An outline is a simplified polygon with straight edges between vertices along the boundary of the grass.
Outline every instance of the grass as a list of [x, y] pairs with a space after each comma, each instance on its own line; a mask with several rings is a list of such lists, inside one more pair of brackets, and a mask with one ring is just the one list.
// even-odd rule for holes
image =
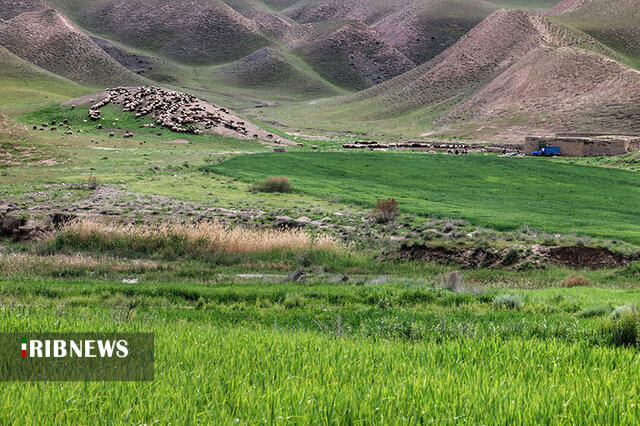
[[635, 379], [638, 373], [635, 350], [606, 339], [601, 331], [610, 319], [594, 316], [578, 319], [574, 311], [622, 299], [639, 300], [638, 291], [570, 289], [565, 297], [576, 298], [570, 305], [552, 290], [525, 291], [519, 312], [493, 307], [494, 292], [475, 296], [430, 287], [392, 282], [361, 287], [320, 282], [301, 284], [251, 284], [184, 285], [176, 283], [130, 285], [106, 282], [15, 280], [0, 282], [3, 305], [0, 315], [0, 332], [97, 330], [102, 331], [153, 331], [156, 336], [155, 382], [147, 383], [0, 383], [4, 401], [0, 411], [2, 422], [26, 421], [66, 424], [100, 421], [108, 410], [110, 421], [129, 423], [175, 422], [304, 423], [381, 423], [386, 421], [455, 423], [463, 420], [473, 423], [490, 423], [499, 417], [506, 422], [561, 422], [567, 419], [582, 423], [637, 422]]
[[219, 165], [209, 166], [204, 169], [227, 175], [249, 182], [255, 182], [274, 174], [281, 174], [287, 177], [298, 192], [324, 198], [335, 197], [371, 208], [377, 199], [394, 197], [403, 211], [423, 215], [463, 218], [476, 225], [503, 230], [517, 229], [524, 224], [552, 232], [574, 232], [599, 237], [618, 239], [638, 244], [636, 218], [639, 211], [632, 194], [638, 195], [640, 179], [634, 172], [568, 165], [555, 161], [528, 158], [512, 159], [480, 155], [457, 157], [437, 155], [372, 153], [288, 153], [283, 155], [261, 154], [235, 157]]
[[89, 250], [126, 254], [151, 254], [161, 257], [181, 258], [179, 257], [206, 258], [221, 254], [235, 255], [250, 253], [275, 251], [332, 250], [340, 250], [339, 244], [329, 237], [321, 235], [314, 237], [305, 231], [297, 229], [277, 230], [264, 229], [256, 230], [237, 227], [229, 228], [217, 222], [204, 222], [193, 224], [164, 223], [156, 226], [144, 225], [127, 225], [107, 224], [78, 219], [66, 225], [47, 241], [42, 242], [47, 249], [53, 251], [65, 248], [71, 248], [75, 250]]
[[515, 9], [538, 10], [544, 10], [552, 8], [560, 2], [560, 0], [495, 0], [491, 1], [491, 2], [500, 6]]

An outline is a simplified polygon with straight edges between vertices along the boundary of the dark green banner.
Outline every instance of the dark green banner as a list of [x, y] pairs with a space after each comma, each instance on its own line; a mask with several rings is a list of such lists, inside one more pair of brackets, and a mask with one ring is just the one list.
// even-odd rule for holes
[[0, 381], [152, 381], [154, 377], [154, 335], [150, 333], [0, 333]]

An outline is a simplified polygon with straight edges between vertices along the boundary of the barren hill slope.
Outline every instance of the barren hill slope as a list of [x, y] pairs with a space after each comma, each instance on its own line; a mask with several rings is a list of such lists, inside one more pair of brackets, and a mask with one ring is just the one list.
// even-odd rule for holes
[[299, 41], [292, 51], [301, 56], [329, 81], [341, 87], [361, 89], [366, 88], [399, 75], [415, 67], [414, 63], [392, 46], [380, 38], [370, 27], [359, 21], [349, 21], [338, 24], [336, 29], [328, 26], [327, 30], [314, 30], [303, 41]]
[[351, 0], [308, 0], [296, 2], [284, 10], [285, 14], [299, 22], [324, 22], [345, 19], [353, 19], [362, 21], [369, 25], [385, 40], [395, 47], [417, 64], [426, 62], [452, 45], [476, 25], [501, 7], [518, 8], [533, 8], [553, 6], [554, 2], [560, 0], [535, 1], [503, 0]]
[[0, 0], [0, 19], [8, 20], [15, 17], [24, 12], [26, 12], [44, 9], [47, 8], [41, 0]]
[[299, 22], [322, 22], [346, 19], [359, 20], [369, 25], [385, 40], [397, 48], [418, 65], [430, 59], [450, 46], [483, 19], [499, 8], [491, 3], [479, 0], [428, 0], [424, 1], [388, 0], [326, 0], [317, 2], [301, 2], [286, 10], [286, 14]]
[[104, 0], [88, 3], [81, 0], [54, 0], [57, 5], [72, 15], [82, 27], [90, 31], [128, 45], [143, 49], [147, 49], [180, 62], [196, 64], [215, 64], [233, 61], [269, 44], [268, 40], [262, 35], [257, 24], [221, 1], [215, 0]]
[[498, 9], [495, 5], [483, 1], [469, 2], [465, 0], [431, 0], [426, 2], [421, 2], [419, 6], [410, 7], [406, 6], [395, 11], [373, 25], [374, 30], [380, 34], [383, 38], [396, 47], [417, 64], [424, 63], [454, 44], [458, 40], [486, 17]]
[[561, 22], [579, 29], [635, 60], [636, 66], [640, 67], [640, 0], [565, 0], [555, 8], [552, 13], [559, 15], [556, 19]]
[[98, 86], [118, 84], [142, 84], [144, 80], [124, 68], [93, 43], [90, 38], [80, 31], [62, 14], [52, 9], [46, 9], [37, 11], [24, 13], [12, 19], [0, 24], [0, 44], [16, 55], [40, 67], [71, 80], [90, 86]]
[[606, 117], [617, 117], [616, 129], [630, 129], [640, 127], [636, 113], [637, 89], [632, 86], [636, 80], [640, 88], [639, 73], [609, 58], [621, 59], [615, 52], [580, 32], [551, 22], [543, 16], [527, 12], [501, 10], [486, 19], [451, 48], [422, 66], [378, 86], [336, 101], [333, 105], [340, 114], [350, 113], [367, 120], [385, 119], [407, 114], [431, 116], [435, 115], [439, 124], [454, 125], [460, 122], [483, 122], [500, 121], [503, 130], [519, 123], [529, 127], [565, 130], [582, 125], [593, 118], [591, 128], [603, 125]]
[[542, 44], [546, 37], [551, 37], [537, 27], [542, 18], [526, 12], [510, 11], [501, 10], [497, 12], [476, 27], [452, 47], [425, 64], [405, 74], [371, 89], [361, 92], [350, 97], [349, 102], [362, 101], [366, 104], [376, 103], [377, 108], [371, 110], [371, 118], [398, 115], [419, 108], [446, 101], [473, 91], [509, 67], [530, 50]]
[[480, 123], [505, 121], [522, 122], [522, 126], [507, 126], [506, 132], [497, 126], [497, 134], [505, 139], [520, 138], [532, 132], [549, 133], [559, 130], [575, 130], [597, 132], [607, 131], [625, 133], [640, 133], [640, 72], [598, 54], [568, 47], [553, 48], [545, 46], [535, 49], [467, 100], [439, 118], [442, 124], [451, 124], [469, 121]]

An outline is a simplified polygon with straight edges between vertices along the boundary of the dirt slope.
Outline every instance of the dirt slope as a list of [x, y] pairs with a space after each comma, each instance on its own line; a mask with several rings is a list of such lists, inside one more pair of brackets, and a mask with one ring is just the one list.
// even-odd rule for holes
[[471, 120], [477, 123], [523, 121], [524, 126], [510, 125], [506, 131], [497, 126], [497, 137], [507, 139], [520, 139], [530, 133], [547, 134], [556, 131], [579, 129], [580, 131], [634, 133], [640, 132], [640, 72], [597, 54], [567, 47], [558, 48], [541, 47], [532, 51], [469, 99], [441, 117], [441, 123], [457, 123]]
[[22, 13], [27, 12], [44, 9], [46, 7], [41, 0], [0, 0], [0, 18], [6, 20], [12, 19]]
[[409, 6], [405, 6], [391, 13], [386, 17], [372, 25], [373, 29], [387, 41], [397, 48], [418, 65], [431, 59], [451, 46], [486, 17], [498, 9], [494, 4], [481, 1], [470, 2], [465, 0], [432, 0], [425, 2], [409, 2]]
[[286, 10], [287, 15], [299, 22], [324, 22], [345, 19], [359, 20], [371, 26], [381, 37], [399, 50], [415, 63], [420, 64], [432, 58], [452, 45], [477, 24], [500, 7], [486, 1], [450, 0], [433, 0], [417, 1], [395, 0], [326, 0], [318, 2], [301, 2]]
[[552, 13], [559, 16], [555, 19], [579, 29], [635, 60], [636, 66], [640, 68], [640, 0], [565, 0], [554, 9]]
[[[637, 96], [640, 86], [639, 73], [611, 59], [621, 59], [616, 53], [582, 33], [551, 22], [543, 16], [527, 12], [502, 10], [495, 13], [476, 27], [451, 48], [422, 66], [378, 86], [340, 100], [337, 105], [341, 115], [348, 112], [368, 120], [383, 119], [423, 111], [423, 115], [435, 114], [438, 124], [449, 126], [472, 123], [466, 130], [487, 126], [493, 133], [506, 135], [508, 140], [518, 140], [522, 134], [511, 130], [518, 128], [532, 130], [538, 129], [555, 130], [595, 129], [607, 125], [609, 130], [639, 130]], [[483, 125], [492, 122], [497, 125], [492, 127]]]
[[142, 79], [124, 68], [93, 43], [90, 38], [80, 31], [62, 14], [52, 9], [24, 13], [10, 20], [0, 24], [0, 44], [16, 55], [40, 67], [76, 82], [91, 86], [102, 86], [112, 84], [126, 84], [143, 83]]
[[226, 4], [216, 0], [177, 0], [173, 1], [157, 0], [114, 0], [94, 2], [86, 2], [79, 0], [56, 0], [56, 4], [69, 11], [83, 28], [127, 45], [150, 50], [177, 61], [194, 64], [216, 64], [236, 60], [270, 43], [261, 34], [257, 24], [236, 11]]
[[329, 31], [314, 31], [292, 51], [301, 56], [329, 81], [341, 87], [348, 88], [363, 89], [387, 80], [414, 68], [415, 64], [392, 46], [380, 38], [370, 27], [359, 21], [350, 21], [338, 25], [337, 29], [329, 27]]
[[584, 2], [584, 0], [563, 0], [554, 7], [549, 13], [551, 15], [556, 15], [572, 11], [573, 10], [580, 6], [580, 4]]
[[435, 103], [443, 102], [476, 89], [509, 67], [529, 51], [544, 42], [545, 34], [536, 28], [537, 18], [528, 12], [503, 11], [497, 12], [477, 26], [454, 46], [427, 63], [399, 77], [371, 89], [354, 95], [349, 101], [364, 101], [368, 104], [374, 103], [378, 106], [372, 112], [371, 118], [400, 114]]

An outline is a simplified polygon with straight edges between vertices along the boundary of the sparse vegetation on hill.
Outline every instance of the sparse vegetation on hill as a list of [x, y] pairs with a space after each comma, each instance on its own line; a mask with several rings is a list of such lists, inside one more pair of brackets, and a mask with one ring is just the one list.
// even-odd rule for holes
[[564, 0], [553, 11], [554, 19], [579, 29], [590, 35], [626, 56], [631, 60], [635, 67], [640, 69], [640, 3], [634, 0], [619, 0], [615, 1], [599, 0], [584, 0], [580, 1], [570, 0]]
[[[594, 131], [610, 125], [611, 131], [640, 132], [637, 115], [640, 75], [621, 64], [608, 59], [604, 55], [623, 61], [622, 57], [602, 44], [578, 31], [553, 23], [543, 16], [527, 12], [502, 10], [493, 14], [443, 53], [425, 64], [391, 80], [352, 95], [325, 102], [319, 115], [317, 104], [313, 105], [315, 121], [339, 122], [341, 117], [358, 117], [359, 130], [365, 131], [367, 126], [384, 129], [390, 120], [407, 122], [426, 130], [441, 127], [457, 135], [483, 137], [497, 134], [501, 140], [521, 141], [526, 132], [568, 131], [577, 128]], [[487, 104], [478, 110], [478, 102]], [[307, 120], [303, 112], [296, 114]], [[513, 96], [501, 96], [506, 92]]]
[[119, 64], [92, 42], [90, 38], [78, 29], [64, 16], [59, 12], [53, 9], [24, 13], [10, 20], [0, 24], [0, 44], [16, 55], [40, 67], [76, 82], [93, 87], [97, 86], [127, 84], [131, 85], [142, 84], [144, 80], [126, 69]]
[[294, 51], [317, 69], [325, 78], [334, 83], [345, 88], [363, 89], [385, 81], [412, 69], [415, 65], [400, 52], [383, 40], [370, 28], [360, 21], [350, 21], [341, 25], [335, 31], [333, 28], [326, 32], [312, 33], [307, 42], [296, 47]]
[[221, 1], [193, 0], [184, 0], [168, 2], [160, 2], [156, 0], [140, 0], [132, 2], [127, 0], [116, 0], [91, 3], [75, 0], [56, 0], [56, 4], [69, 11], [83, 27], [97, 34], [109, 37], [119, 42], [155, 52], [178, 61], [193, 64], [217, 64], [236, 60], [268, 44], [255, 23], [243, 16]]
[[291, 55], [267, 47], [259, 50], [243, 58], [224, 66], [218, 70], [224, 83], [245, 88], [252, 88], [262, 91], [273, 91], [283, 96], [290, 95], [301, 95], [307, 98], [335, 95], [343, 93], [340, 89], [325, 81], [313, 71], [311, 67]]
[[8, 20], [13, 18], [17, 16], [22, 13], [43, 9], [46, 7], [42, 0], [3, 0], [0, 9], [0, 19]]

